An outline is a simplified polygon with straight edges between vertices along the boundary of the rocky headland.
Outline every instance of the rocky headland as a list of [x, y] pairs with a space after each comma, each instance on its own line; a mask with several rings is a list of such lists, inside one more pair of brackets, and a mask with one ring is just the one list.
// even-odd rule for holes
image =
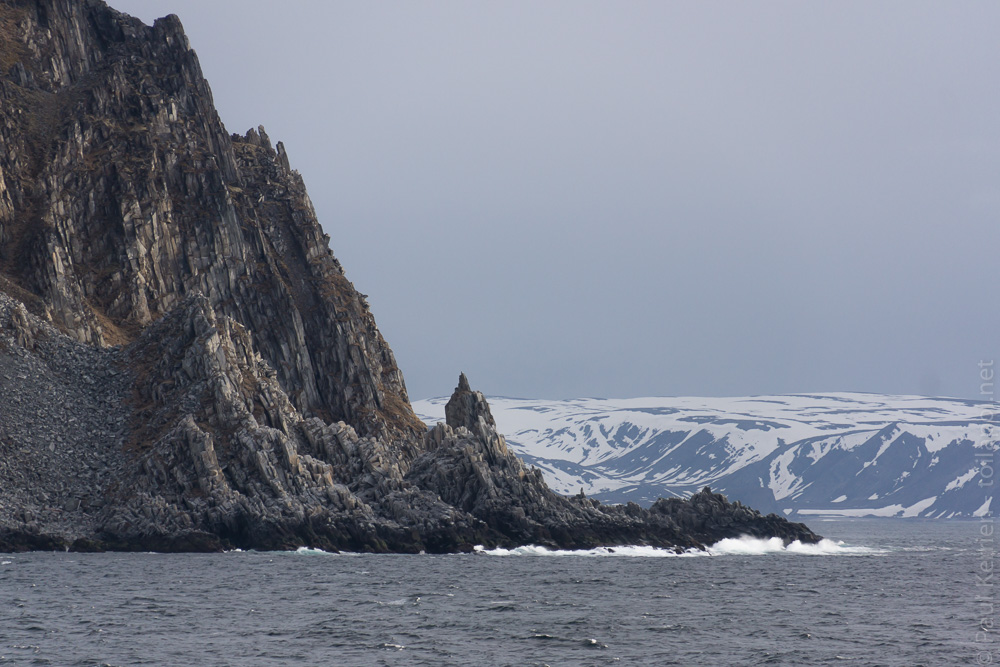
[[208, 551], [232, 548], [282, 549], [309, 546], [332, 550], [466, 552], [475, 545], [510, 546], [530, 543], [566, 548], [639, 543], [686, 550], [739, 534], [813, 542], [819, 538], [804, 526], [759, 513], [705, 489], [687, 500], [660, 500], [647, 509], [634, 505], [606, 506], [585, 497], [561, 497], [507, 449], [484, 399], [462, 375], [442, 422], [428, 429], [412, 412], [401, 373], [362, 296], [345, 276], [281, 142], [273, 145], [263, 128], [229, 135], [214, 109], [210, 90], [176, 16], [160, 19], [151, 27], [96, 0], [0, 0], [0, 551], [30, 549]]

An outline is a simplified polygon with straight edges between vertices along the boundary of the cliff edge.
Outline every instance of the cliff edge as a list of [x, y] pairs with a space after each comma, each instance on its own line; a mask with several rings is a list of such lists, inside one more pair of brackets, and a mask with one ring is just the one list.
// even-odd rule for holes
[[175, 15], [159, 19], [150, 27], [95, 0], [0, 0], [0, 550], [39, 548], [194, 550], [312, 547], [380, 551], [468, 551], [475, 544], [511, 546], [530, 542], [566, 548], [631, 543], [687, 548], [742, 534], [816, 541], [809, 529], [742, 507], [706, 490], [688, 501], [660, 501], [648, 510], [558, 496], [506, 448], [483, 397], [462, 377], [447, 410], [447, 422], [428, 430], [412, 412], [401, 373], [362, 296], [346, 278], [281, 142], [273, 144], [263, 128], [229, 135], [215, 111], [209, 87]]

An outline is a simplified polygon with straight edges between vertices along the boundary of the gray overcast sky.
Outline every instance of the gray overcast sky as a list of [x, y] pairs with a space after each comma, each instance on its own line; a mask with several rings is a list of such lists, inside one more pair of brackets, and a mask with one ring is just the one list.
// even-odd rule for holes
[[111, 0], [111, 4], [148, 22], [167, 13], [179, 14], [210, 82], [222, 120], [233, 133], [263, 124], [273, 141], [283, 140], [351, 281], [369, 297], [378, 324], [397, 356], [413, 399], [450, 393], [461, 369], [485, 393], [529, 397], [755, 394], [844, 390], [978, 397], [978, 360], [1000, 355], [997, 255], [1000, 230], [1000, 2], [592, 2], [572, 0], [481, 2], [279, 2], [256, 0]]

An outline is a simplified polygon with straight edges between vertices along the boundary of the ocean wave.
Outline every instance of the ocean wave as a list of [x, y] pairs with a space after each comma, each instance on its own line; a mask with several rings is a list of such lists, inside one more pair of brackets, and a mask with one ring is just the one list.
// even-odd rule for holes
[[737, 538], [726, 538], [712, 545], [708, 549], [709, 555], [759, 555], [781, 553], [821, 556], [828, 555], [874, 555], [888, 553], [883, 549], [861, 546], [848, 545], [841, 541], [835, 541], [825, 538], [814, 544], [807, 544], [796, 540], [786, 546], [780, 538], [775, 537], [767, 539], [744, 536]]
[[302, 546], [296, 549], [294, 553], [300, 554], [317, 555], [339, 555], [338, 553], [325, 551], [321, 549], [314, 548]]
[[493, 556], [532, 556], [619, 557], [687, 557], [741, 555], [789, 554], [818, 556], [873, 555], [888, 553], [885, 549], [848, 545], [843, 542], [823, 538], [818, 544], [805, 544], [795, 540], [786, 546], [780, 538], [764, 539], [744, 536], [737, 538], [726, 538], [704, 550], [691, 549], [679, 553], [674, 550], [647, 546], [627, 546], [605, 547], [583, 550], [558, 550], [536, 545], [531, 545], [508, 549], [501, 548], [489, 549], [477, 545], [475, 552]]
[[646, 546], [630, 546], [600, 547], [584, 550], [558, 550], [536, 545], [530, 545], [508, 549], [501, 548], [487, 549], [481, 545], [474, 548], [477, 553], [495, 556], [565, 556], [588, 557], [610, 556], [623, 557], [686, 557], [697, 556], [699, 552], [687, 551], [679, 553], [673, 550]]

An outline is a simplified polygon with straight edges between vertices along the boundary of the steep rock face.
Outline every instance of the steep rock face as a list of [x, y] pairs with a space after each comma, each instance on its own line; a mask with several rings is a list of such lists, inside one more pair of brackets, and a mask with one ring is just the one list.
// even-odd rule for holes
[[447, 410], [447, 422], [428, 430], [412, 413], [401, 374], [365, 303], [334, 258], [297, 173], [291, 171], [283, 145], [273, 146], [262, 127], [237, 136], [226, 133], [212, 105], [211, 94], [176, 17], [161, 18], [152, 28], [110, 9], [101, 0], [0, 0], [0, 549], [38, 548], [195, 550], [297, 547], [386, 551], [468, 551], [475, 544], [512, 546], [529, 542], [568, 547], [631, 543], [694, 548], [737, 527], [790, 539], [817, 540], [804, 526], [773, 520], [721, 500], [656, 507], [604, 507], [586, 498], [557, 496], [505, 446], [483, 397], [463, 376]]
[[812, 541], [818, 538], [803, 526], [758, 513], [706, 492], [687, 501], [662, 501], [647, 511], [635, 505], [603, 506], [582, 496], [566, 498], [550, 492], [537, 469], [529, 469], [507, 449], [504, 439], [487, 420], [489, 407], [481, 393], [472, 391], [464, 377], [454, 394], [452, 419], [427, 431], [412, 462], [387, 441], [360, 435], [345, 422], [328, 423], [298, 413], [243, 325], [215, 313], [206, 297], [192, 294], [125, 348], [101, 349], [75, 341], [25, 310], [24, 305], [0, 293], [0, 394], [7, 398], [0, 419], [0, 549], [29, 548], [208, 550], [227, 548], [287, 548], [308, 545], [331, 549], [411, 551], [469, 551], [474, 544], [512, 546], [527, 543], [576, 548], [629, 543], [695, 549], [722, 537], [749, 534]]
[[0, 285], [77, 340], [102, 345], [126, 343], [194, 291], [205, 294], [213, 308], [255, 332], [255, 343], [298, 409], [329, 421], [345, 419], [364, 433], [405, 438], [423, 430], [408, 404], [402, 376], [367, 307], [331, 253], [299, 175], [291, 170], [282, 144], [273, 147], [263, 128], [230, 137], [215, 112], [210, 91], [176, 16], [160, 19], [151, 28], [94, 0], [0, 0], [0, 265]]
[[455, 550], [474, 541], [494, 542], [500, 537], [480, 521], [405, 481], [406, 461], [391, 442], [362, 436], [344, 422], [329, 423], [300, 415], [276, 380], [276, 373], [258, 353], [245, 327], [214, 312], [207, 298], [195, 293], [124, 348], [104, 350], [81, 344], [25, 311], [23, 305], [0, 293], [0, 395], [6, 397], [0, 423], [0, 546], [63, 543], [81, 548], [216, 549], [226, 547], [286, 548], [308, 544], [331, 549], [415, 551], [420, 549]]

